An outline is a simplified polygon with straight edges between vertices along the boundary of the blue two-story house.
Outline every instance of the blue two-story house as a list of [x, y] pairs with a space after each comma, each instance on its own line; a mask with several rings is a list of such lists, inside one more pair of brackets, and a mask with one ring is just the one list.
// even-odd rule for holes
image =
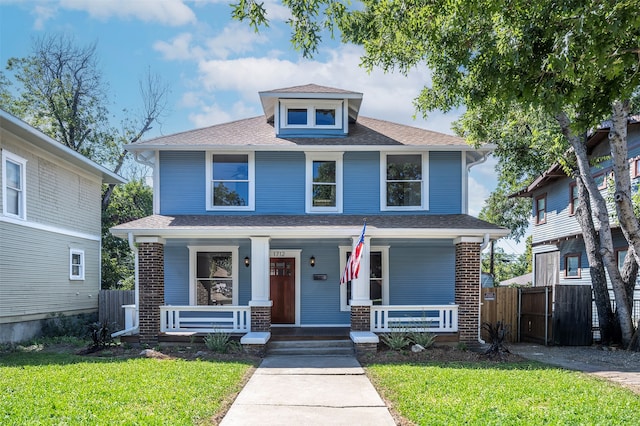
[[[578, 197], [577, 187], [574, 179], [567, 176], [559, 164], [555, 164], [547, 171], [517, 195], [532, 198], [532, 235], [533, 281], [534, 286], [577, 285], [591, 285], [590, 271], [581, 228], [575, 217]], [[589, 137], [587, 144], [589, 158], [593, 160], [592, 173], [606, 199], [613, 199], [609, 190], [613, 193], [612, 168], [609, 143], [607, 137], [609, 129], [606, 123]], [[632, 185], [632, 190], [637, 190], [640, 180], [640, 117], [636, 116], [629, 119], [627, 144]], [[627, 253], [628, 245], [620, 228], [615, 226], [615, 220], [612, 224], [612, 234], [619, 266], [621, 268]], [[634, 317], [637, 322], [640, 317], [640, 286], [636, 283], [634, 310]], [[612, 200], [608, 207], [611, 212], [615, 212], [615, 206]], [[615, 295], [610, 291], [611, 301]]]
[[[154, 215], [112, 228], [113, 234], [129, 240], [137, 255], [137, 302], [139, 323], [129, 331], [138, 334], [141, 342], [156, 342], [158, 337], [173, 333], [208, 333], [220, 330], [243, 334], [242, 344], [265, 345], [275, 327], [349, 328], [356, 345], [377, 343], [376, 333], [409, 328], [447, 334], [463, 342], [478, 343], [479, 335], [480, 250], [491, 240], [507, 235], [508, 231], [468, 215], [468, 174], [471, 167], [483, 161], [491, 148], [475, 149], [456, 137], [376, 119], [359, 116], [363, 93], [313, 85], [259, 92], [264, 115], [162, 137], [127, 146], [140, 162], [153, 166]], [[359, 278], [340, 285], [341, 273], [366, 221], [367, 225]]]

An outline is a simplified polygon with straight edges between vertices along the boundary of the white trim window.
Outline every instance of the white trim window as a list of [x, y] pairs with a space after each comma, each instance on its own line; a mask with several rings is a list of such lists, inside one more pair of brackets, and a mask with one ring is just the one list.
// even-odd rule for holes
[[190, 305], [211, 305], [215, 306], [232, 305], [238, 305], [238, 246], [189, 246], [190, 266], [189, 270], [190, 294]]
[[306, 153], [306, 191], [305, 200], [307, 213], [313, 212], [324, 213], [342, 213], [343, 201], [342, 189], [343, 187], [343, 153]]
[[207, 182], [207, 193], [206, 198], [207, 210], [221, 210], [242, 211], [254, 210], [255, 188], [255, 164], [253, 152], [237, 153], [220, 153], [208, 152], [206, 176]]
[[[370, 298], [373, 305], [389, 305], [389, 246], [370, 246]], [[341, 311], [350, 311], [351, 287], [351, 281], [340, 285], [340, 307]], [[353, 248], [346, 246], [340, 246], [340, 271], [343, 271]]]
[[325, 129], [341, 129], [343, 124], [342, 109], [343, 101], [339, 100], [304, 100], [284, 99], [280, 101], [280, 128], [285, 129], [320, 128]]
[[381, 211], [398, 210], [428, 210], [428, 153], [382, 153], [380, 166], [381, 188]]
[[70, 249], [69, 280], [85, 280], [85, 256], [83, 250], [75, 249]]
[[26, 166], [27, 160], [3, 149], [2, 152], [2, 213], [6, 216], [26, 220]]

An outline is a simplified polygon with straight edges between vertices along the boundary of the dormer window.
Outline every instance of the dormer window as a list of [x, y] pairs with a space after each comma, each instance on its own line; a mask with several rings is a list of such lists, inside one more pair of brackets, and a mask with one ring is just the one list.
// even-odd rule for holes
[[342, 128], [342, 108], [343, 102], [339, 100], [304, 100], [282, 99], [280, 103], [281, 128], [286, 129], [318, 128], [323, 129], [338, 129]]

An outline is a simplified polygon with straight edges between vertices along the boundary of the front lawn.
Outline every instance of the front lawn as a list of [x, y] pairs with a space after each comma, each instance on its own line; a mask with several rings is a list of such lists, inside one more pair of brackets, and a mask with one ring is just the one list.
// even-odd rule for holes
[[138, 358], [107, 358], [80, 356], [67, 353], [13, 352], [0, 355], [0, 424], [13, 425], [40, 424], [170, 424], [179, 425], [209, 423], [224, 407], [224, 403], [239, 391], [246, 375], [252, 366], [252, 362]]
[[545, 366], [534, 362], [500, 364], [492, 363], [371, 364], [367, 368], [367, 373], [382, 396], [387, 399], [397, 412], [410, 421], [420, 425], [461, 424], [501, 425], [570, 424], [636, 424], [640, 418], [640, 396], [609, 382], [590, 377], [584, 374]]

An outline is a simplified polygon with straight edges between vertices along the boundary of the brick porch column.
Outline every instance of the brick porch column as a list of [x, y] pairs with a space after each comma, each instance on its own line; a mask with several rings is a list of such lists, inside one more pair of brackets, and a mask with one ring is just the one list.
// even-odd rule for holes
[[150, 237], [137, 238], [138, 248], [138, 279], [139, 301], [139, 336], [141, 344], [154, 345], [158, 343], [158, 336], [160, 332], [160, 312], [159, 307], [164, 304], [164, 240], [160, 238]]
[[351, 331], [371, 331], [371, 305], [352, 305], [350, 318], [351, 324]]
[[460, 237], [454, 241], [455, 247], [455, 303], [459, 306], [458, 311], [458, 325], [459, 341], [472, 345], [476, 345], [479, 343], [480, 321], [480, 288], [481, 278], [480, 250], [482, 238]]

